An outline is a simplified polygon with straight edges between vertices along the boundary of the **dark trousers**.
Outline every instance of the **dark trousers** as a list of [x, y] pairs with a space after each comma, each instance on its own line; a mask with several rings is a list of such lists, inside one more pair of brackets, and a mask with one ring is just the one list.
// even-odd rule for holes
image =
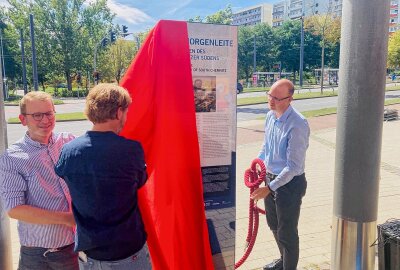
[[73, 251], [74, 247], [74, 243], [70, 245], [58, 249], [58, 251], [51, 252], [50, 253], [51, 249], [36, 247], [29, 247], [21, 246], [20, 251], [20, 256], [18, 270], [79, 270], [78, 259], [78, 254]]
[[283, 262], [284, 270], [295, 270], [297, 266], [299, 257], [299, 249], [298, 224], [302, 199], [305, 194], [307, 185], [305, 174], [294, 177], [290, 182], [276, 190], [275, 194], [271, 194], [265, 198], [265, 208], [267, 212], [266, 216], [268, 225], [273, 233], [279, 249]]

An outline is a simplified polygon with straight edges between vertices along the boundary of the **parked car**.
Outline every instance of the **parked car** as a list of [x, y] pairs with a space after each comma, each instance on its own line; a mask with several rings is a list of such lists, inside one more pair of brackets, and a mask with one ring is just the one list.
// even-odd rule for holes
[[241, 93], [242, 91], [243, 93], [243, 87], [241, 83], [239, 82], [237, 82], [237, 94]]

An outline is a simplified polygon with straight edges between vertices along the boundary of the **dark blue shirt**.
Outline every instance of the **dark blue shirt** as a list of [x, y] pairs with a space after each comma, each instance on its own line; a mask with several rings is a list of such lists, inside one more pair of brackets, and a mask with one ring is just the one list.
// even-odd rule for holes
[[77, 225], [77, 231], [75, 247], [75, 251], [84, 251], [90, 258], [107, 261], [116, 260], [126, 258], [140, 250], [146, 242], [146, 234], [137, 201], [137, 190], [144, 185], [147, 179], [146, 168], [143, 149], [140, 143], [135, 141], [126, 139], [111, 132], [102, 132], [88, 131], [86, 134], [72, 141], [64, 146], [58, 162], [55, 167], [55, 172], [66, 181], [71, 194], [73, 212]]

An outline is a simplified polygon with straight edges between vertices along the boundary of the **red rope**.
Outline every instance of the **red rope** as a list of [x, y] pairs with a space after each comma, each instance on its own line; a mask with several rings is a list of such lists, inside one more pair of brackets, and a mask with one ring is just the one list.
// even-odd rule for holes
[[[235, 269], [239, 268], [243, 264], [250, 254], [252, 250], [255, 243], [258, 231], [259, 223], [259, 214], [265, 214], [265, 210], [258, 208], [254, 201], [250, 197], [249, 204], [249, 216], [248, 233], [246, 239], [247, 247], [246, 245], [245, 253], [239, 261], [235, 265]], [[266, 174], [266, 170], [263, 160], [256, 158], [252, 163], [250, 168], [245, 171], [244, 178], [244, 182], [246, 186], [250, 188], [250, 194], [259, 187], [260, 184], [264, 181]], [[259, 165], [261, 170], [259, 172], [257, 169], [257, 165]]]

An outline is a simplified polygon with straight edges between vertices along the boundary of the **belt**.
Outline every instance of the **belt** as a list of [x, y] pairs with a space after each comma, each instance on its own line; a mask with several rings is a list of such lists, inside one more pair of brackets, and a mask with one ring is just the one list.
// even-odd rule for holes
[[50, 248], [32, 247], [24, 246], [22, 247], [30, 250], [36, 254], [41, 254], [41, 252], [44, 257], [48, 256], [47, 255], [47, 254], [61, 251], [74, 246], [74, 243], [68, 245], [56, 248]]

